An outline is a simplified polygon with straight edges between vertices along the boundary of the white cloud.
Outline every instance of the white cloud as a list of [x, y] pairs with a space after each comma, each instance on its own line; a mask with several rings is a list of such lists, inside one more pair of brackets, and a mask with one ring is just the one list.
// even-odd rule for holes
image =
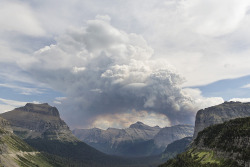
[[7, 84], [0, 84], [0, 87], [3, 87], [10, 88], [19, 92], [20, 92], [20, 94], [28, 95], [35, 94], [42, 94], [43, 92], [37, 88], [31, 88], [23, 87], [15, 85]]
[[[177, 69], [187, 80], [184, 86], [207, 84], [222, 79], [238, 77], [245, 75], [249, 75], [249, 67], [248, 65], [250, 49], [249, 33], [249, 0], [243, 0], [239, 1], [233, 0], [224, 0], [220, 1], [212, 0], [206, 0], [202, 1], [196, 0], [179, 0], [175, 1], [171, 0], [163, 1], [159, 0], [151, 1], [146, 3], [142, 0], [134, 1], [123, 1], [115, 2], [108, 0], [104, 2], [96, 0], [88, 1], [75, 0], [70, 2], [65, 0], [51, 2], [47, 0], [34, 2], [26, 1], [26, 3], [17, 0], [12, 2], [2, 1], [3, 4], [11, 4], [7, 6], [20, 6], [20, 8], [27, 8], [33, 19], [44, 28], [48, 36], [52, 35], [62, 37], [62, 34], [71, 26], [78, 27], [88, 20], [95, 17], [102, 21], [111, 23], [120, 29], [130, 32], [141, 34], [154, 49], [156, 54], [154, 56], [167, 60], [170, 64], [174, 65]], [[92, 36], [91, 40], [86, 37], [87, 41], [85, 41], [87, 47], [92, 48], [92, 42], [96, 43], [95, 47], [101, 46], [106, 47], [103, 43], [111, 43], [114, 36], [110, 36], [110, 41], [102, 41], [100, 34], [95, 36], [89, 31], [88, 35]], [[33, 60], [30, 58], [18, 59], [21, 61]], [[16, 26], [18, 31], [22, 31], [22, 26]], [[62, 60], [58, 65], [60, 66], [66, 64]], [[60, 54], [55, 49], [53, 54]], [[32, 30], [37, 30], [35, 25]], [[127, 40], [125, 39], [119, 38], [119, 40]], [[102, 25], [96, 22], [100, 27]], [[65, 58], [66, 63], [69, 60]], [[26, 14], [26, 12], [18, 12]], [[111, 31], [115, 36], [115, 32]], [[54, 10], [56, 6], [57, 10]]]
[[184, 94], [186, 94], [191, 97], [194, 104], [193, 104], [195, 107], [197, 111], [201, 109], [208, 108], [206, 107], [214, 106], [220, 104], [224, 102], [223, 98], [219, 97], [204, 97], [202, 96], [202, 92], [198, 89], [188, 88], [184, 88], [186, 89], [183, 89]]
[[250, 84], [248, 84], [241, 87], [242, 88], [250, 88]]
[[85, 70], [87, 68], [83, 67], [73, 67], [72, 71], [73, 73], [77, 73]]
[[11, 100], [0, 98], [0, 109], [1, 107], [0, 112], [1, 113], [12, 110], [17, 107], [23, 106], [28, 102], [23, 102], [19, 101]]
[[250, 102], [250, 98], [233, 98], [228, 101], [241, 102]]
[[45, 32], [41, 26], [40, 25], [38, 20], [36, 19], [32, 10], [27, 4], [19, 2], [2, 0], [0, 3], [0, 22], [1, 26], [0, 29], [0, 33], [11, 32], [11, 33], [16, 32], [21, 33], [27, 35], [36, 36], [40, 36], [45, 34]]
[[68, 99], [66, 98], [68, 97], [56, 97], [54, 101], [53, 102], [54, 104], [58, 104], [58, 105], [62, 104], [63, 101]]
[[206, 35], [215, 36], [219, 36], [227, 34], [232, 32], [238, 27], [240, 23], [244, 18], [250, 4], [250, 2], [246, 0], [244, 0], [240, 2], [236, 0], [221, 0], [223, 1], [209, 0], [202, 1], [196, 0], [185, 1], [185, 9], [184, 11], [186, 12], [187, 18], [191, 23], [191, 24], [197, 32]]

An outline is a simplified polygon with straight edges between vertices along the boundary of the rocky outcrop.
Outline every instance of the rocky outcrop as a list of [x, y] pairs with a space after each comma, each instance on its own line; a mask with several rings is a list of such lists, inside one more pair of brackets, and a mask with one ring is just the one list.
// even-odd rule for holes
[[6, 131], [13, 132], [13, 128], [12, 130], [10, 123], [6, 120], [0, 117], [0, 128]]
[[200, 110], [198, 111], [196, 115], [195, 126], [194, 134], [193, 138], [195, 139], [200, 131], [201, 131], [205, 128], [210, 126], [211, 125], [222, 123], [229, 120], [237, 118], [245, 117], [250, 116], [250, 103], [232, 102], [223, 102], [225, 103], [219, 105]]
[[185, 137], [189, 137], [193, 135], [194, 131], [194, 127], [191, 125], [174, 125], [176, 126], [162, 128], [159, 132], [154, 138], [154, 141], [157, 146], [165, 149], [166, 148], [168, 144], [172, 143], [173, 141], [181, 139]]
[[23, 107], [17, 108], [11, 111], [3, 113], [0, 116], [9, 121], [10, 123], [14, 133], [20, 137], [24, 139], [42, 138], [50, 140], [59, 139], [57, 140], [70, 141], [77, 141], [77, 139], [72, 133], [67, 125], [60, 117], [58, 110], [54, 107], [51, 106], [46, 103], [42, 104], [36, 104], [28, 103]]

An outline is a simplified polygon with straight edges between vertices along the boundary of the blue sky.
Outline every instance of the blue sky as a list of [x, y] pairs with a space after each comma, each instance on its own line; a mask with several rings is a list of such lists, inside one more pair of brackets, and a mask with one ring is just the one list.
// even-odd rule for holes
[[250, 76], [239, 77], [241, 78], [230, 79], [220, 80], [210, 84], [202, 86], [198, 86], [194, 88], [199, 88], [202, 92], [203, 95], [207, 97], [217, 97], [221, 96], [226, 101], [228, 101], [234, 98], [249, 98], [250, 90], [249, 84], [250, 80]]
[[1, 0], [0, 5], [0, 102], [1, 113], [23, 105], [27, 102], [41, 103], [46, 102], [59, 108], [62, 117], [72, 128], [91, 127], [105, 128], [110, 127], [126, 127], [137, 121], [141, 121], [150, 125], [168, 126], [183, 123], [193, 124], [196, 112], [200, 109], [221, 103], [225, 100], [249, 101], [250, 79], [250, 46], [250, 2], [246, 0], [239, 1], [233, 0], [203, 0], [157, 0], [148, 2], [142, 1], [88, 0], [84, 1], [50, 0], [39, 1], [29, 0]]

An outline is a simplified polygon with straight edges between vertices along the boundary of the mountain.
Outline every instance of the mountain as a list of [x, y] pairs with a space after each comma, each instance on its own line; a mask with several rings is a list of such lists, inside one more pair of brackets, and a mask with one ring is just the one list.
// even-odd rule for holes
[[183, 139], [181, 138], [187, 137], [191, 137], [193, 135], [194, 131], [194, 127], [191, 125], [174, 125], [176, 126], [162, 128], [154, 138], [154, 141], [156, 145], [164, 150], [167, 146], [169, 144], [176, 140]]
[[192, 137], [186, 137], [184, 138], [183, 138], [179, 140], [177, 140], [169, 144], [165, 150], [162, 154], [162, 157], [166, 160], [171, 159], [169, 158], [174, 158], [176, 155], [185, 151], [186, 151], [186, 150], [191, 143], [192, 141]]
[[54, 107], [49, 106], [47, 103], [41, 104], [36, 104], [28, 103], [23, 107], [17, 108], [11, 111], [7, 112], [4, 113], [0, 115], [3, 119], [4, 118], [9, 121], [15, 134], [19, 136], [24, 139], [35, 139], [39, 138], [51, 140], [72, 141], [78, 141], [78, 140], [72, 133], [67, 125], [60, 117], [58, 110]]
[[4, 119], [0, 117], [0, 166], [9, 167], [33, 167], [38, 166], [49, 167], [58, 166], [59, 164], [53, 162], [49, 159], [43, 153], [39, 152], [30, 146], [18, 137], [17, 136], [13, 134], [13, 131], [10, 126], [10, 123]]
[[[149, 155], [154, 152], [156, 152], [154, 142], [149, 140], [153, 139], [156, 134], [160, 131], [160, 126], [151, 127], [140, 122], [136, 122], [135, 124], [130, 125], [130, 127], [125, 129], [108, 128], [107, 130], [102, 130], [97, 128], [89, 129], [77, 129], [73, 130], [73, 134], [81, 140], [92, 146], [97, 149], [108, 154], [127, 156], [145, 156]], [[138, 148], [144, 148], [143, 149]]]
[[198, 132], [199, 132], [205, 128], [210, 126], [211, 125], [222, 123], [229, 120], [242, 117], [246, 117], [250, 116], [250, 103], [232, 102], [223, 102], [225, 103], [215, 106], [204, 109], [198, 111], [196, 115], [195, 126], [194, 137], [195, 139], [198, 134]]
[[176, 140], [189, 136], [193, 136], [193, 126], [189, 125], [177, 125], [172, 127], [160, 128], [159, 126], [151, 127], [140, 122], [136, 122], [135, 124], [130, 125], [130, 127], [125, 129], [108, 128], [107, 130], [102, 130], [97, 128], [89, 129], [77, 129], [73, 130], [73, 134], [81, 140], [85, 142], [95, 148], [99, 150], [108, 154], [127, 156], [134, 157], [143, 156], [156, 155], [162, 153], [168, 144]]
[[58, 110], [54, 107], [51, 106], [46, 103], [42, 104], [37, 104], [27, 103], [24, 107], [20, 107], [8, 112], [1, 114], [0, 116], [4, 118], [9, 121], [14, 133], [21, 138], [27, 143], [38, 151], [36, 152], [42, 152], [44, 157], [50, 160], [56, 165], [52, 165], [63, 167], [67, 166], [82, 167], [94, 167], [92, 166], [101, 167], [120, 167], [118, 166], [127, 167], [145, 167], [154, 166], [159, 163], [159, 157], [152, 157], [132, 159], [113, 156], [107, 155], [95, 149], [83, 142], [77, 139], [72, 133], [67, 125], [60, 117]]
[[250, 166], [250, 116], [245, 118], [239, 118], [224, 122], [225, 123], [210, 126], [199, 133], [192, 145], [187, 151], [179, 155], [175, 158], [168, 161], [159, 167], [184, 167], [182, 166], [191, 167], [225, 167], [246, 167]]

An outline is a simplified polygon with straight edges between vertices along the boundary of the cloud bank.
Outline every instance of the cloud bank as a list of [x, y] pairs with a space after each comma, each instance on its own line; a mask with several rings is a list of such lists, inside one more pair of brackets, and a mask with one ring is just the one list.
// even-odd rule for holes
[[[85, 27], [78, 28], [73, 27], [64, 34], [56, 38], [56, 43], [45, 47], [35, 52], [33, 56], [36, 60], [29, 64], [26, 69], [34, 79], [49, 86], [58, 91], [65, 93], [66, 97], [61, 104], [60, 107], [66, 120], [72, 127], [101, 126], [105, 127], [110, 126], [123, 127], [138, 120], [153, 124], [157, 118], [162, 117], [165, 121], [158, 121], [163, 126], [181, 123], [193, 123], [195, 114], [198, 109], [206, 105], [200, 101], [209, 101], [202, 97], [198, 103], [188, 91], [183, 91], [181, 86], [185, 80], [176, 71], [169, 63], [162, 59], [154, 59], [154, 51], [147, 43], [142, 36], [117, 29], [110, 24], [110, 18], [107, 16], [99, 16], [94, 20], [89, 20]], [[210, 99], [209, 105], [221, 103], [224, 100], [220, 98]], [[134, 118], [128, 117], [128, 113], [132, 114]], [[60, 100], [55, 103], [60, 105]], [[196, 93], [197, 97], [200, 94]], [[104, 118], [107, 118], [105, 123]]]

